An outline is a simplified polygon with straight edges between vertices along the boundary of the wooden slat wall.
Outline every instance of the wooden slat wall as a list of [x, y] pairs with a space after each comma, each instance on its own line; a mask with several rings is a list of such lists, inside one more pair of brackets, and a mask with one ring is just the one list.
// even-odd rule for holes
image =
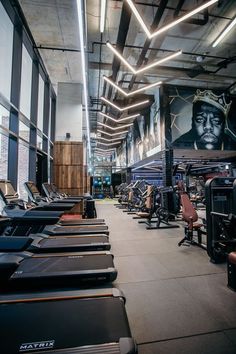
[[79, 142], [57, 141], [54, 145], [54, 183], [56, 184], [60, 191], [66, 193], [70, 195], [83, 195], [87, 190], [87, 170], [86, 165], [84, 168], [83, 153], [83, 143]]

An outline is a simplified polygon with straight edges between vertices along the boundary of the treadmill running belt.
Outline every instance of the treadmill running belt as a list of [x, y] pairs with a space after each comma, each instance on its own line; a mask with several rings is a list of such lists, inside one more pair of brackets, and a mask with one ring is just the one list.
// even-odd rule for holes
[[79, 226], [63, 226], [55, 227], [54, 225], [53, 230], [55, 232], [68, 232], [68, 233], [72, 232], [81, 231], [85, 230], [85, 231], [89, 230], [94, 231], [101, 231], [108, 230], [108, 227], [105, 225], [93, 225], [85, 226], [85, 225], [81, 227]]
[[74, 238], [76, 237], [71, 237], [65, 238], [67, 237], [53, 238], [54, 237], [46, 239], [45, 239], [40, 242], [40, 245], [44, 246], [45, 245], [48, 249], [49, 247], [62, 246], [60, 247], [71, 245], [78, 245], [86, 243], [87, 244], [93, 244], [94, 242], [99, 243], [109, 242], [107, 236], [96, 236], [94, 237], [80, 237]]
[[15, 278], [20, 278], [23, 276], [27, 276], [27, 273], [32, 275], [39, 273], [42, 277], [46, 273], [52, 272], [52, 273], [80, 271], [87, 270], [94, 270], [105, 269], [114, 267], [113, 263], [113, 259], [112, 255], [93, 255], [92, 256], [74, 255], [63, 257], [59, 256], [47, 257], [34, 257], [24, 260], [19, 266], [13, 276]]
[[81, 299], [49, 301], [25, 302], [13, 304], [6, 304], [0, 305], [0, 313], [1, 352], [5, 354], [15, 354], [20, 352], [20, 348], [25, 343], [53, 342], [53, 349], [59, 349], [74, 348], [82, 346], [96, 345], [106, 343], [116, 343], [121, 338], [131, 337], [130, 331], [123, 301], [119, 298], [87, 298]]

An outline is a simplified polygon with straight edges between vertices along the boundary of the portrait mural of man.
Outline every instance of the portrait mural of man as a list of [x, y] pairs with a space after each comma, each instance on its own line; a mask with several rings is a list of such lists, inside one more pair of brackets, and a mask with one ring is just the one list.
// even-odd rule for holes
[[[197, 89], [193, 97], [192, 104], [192, 112], [191, 129], [178, 137], [173, 142], [173, 148], [188, 148], [198, 150], [204, 149], [211, 150], [236, 150], [236, 137], [233, 132], [229, 127], [228, 116], [232, 101], [227, 99], [225, 93], [217, 94], [210, 90], [202, 90]], [[183, 128], [184, 124], [182, 124]]]

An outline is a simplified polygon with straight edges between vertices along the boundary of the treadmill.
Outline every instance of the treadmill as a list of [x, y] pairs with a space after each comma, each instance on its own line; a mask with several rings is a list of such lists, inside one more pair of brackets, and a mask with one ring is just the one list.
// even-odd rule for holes
[[[59, 224], [55, 225], [46, 225], [43, 221], [45, 215], [54, 216], [61, 216], [61, 212], [53, 209], [50, 211], [42, 209], [43, 210], [31, 209], [25, 210], [20, 208], [18, 201], [19, 201], [18, 196], [15, 192], [10, 182], [1, 180], [0, 183], [0, 195], [5, 205], [4, 211], [6, 215], [14, 220], [19, 222], [21, 218], [26, 218], [29, 223], [32, 222], [28, 226], [26, 222], [24, 226], [31, 229], [30, 233], [44, 233], [48, 235], [60, 236], [61, 235], [77, 235], [104, 234], [109, 235], [108, 227], [105, 225], [72, 225], [68, 224], [62, 225]], [[23, 234], [27, 231], [22, 230]]]
[[[33, 211], [41, 211], [50, 212], [50, 215], [61, 216], [63, 217], [63, 210], [54, 210], [54, 207], [50, 207], [49, 209], [45, 206], [41, 206], [31, 205], [27, 203], [20, 199], [18, 194], [15, 190], [13, 186], [10, 181], [6, 180], [0, 180], [0, 195], [5, 205], [5, 206], [9, 206], [7, 215], [13, 216], [9, 214], [9, 209], [13, 209], [14, 207], [21, 210], [21, 215], [27, 215], [32, 214]], [[104, 219], [76, 219], [74, 215], [70, 215], [75, 219], [59, 220], [58, 223], [60, 225], [68, 226], [85, 225], [105, 225]], [[48, 213], [44, 214], [48, 216]], [[36, 212], [35, 216], [38, 214]], [[62, 204], [59, 206], [63, 206]], [[54, 214], [51, 213], [54, 212]]]
[[23, 252], [11, 252], [7, 253], [3, 252], [0, 253], [0, 291], [17, 290], [17, 289], [29, 291], [33, 289], [44, 288], [58, 287], [62, 288], [67, 287], [77, 287], [84, 284], [93, 283], [97, 284], [114, 281], [117, 276], [117, 272], [114, 266], [113, 260], [113, 256], [109, 251], [95, 252], [87, 252], [53, 253], [35, 254], [25, 251]]
[[[76, 219], [76, 215], [63, 215], [63, 216], [60, 222], [61, 225], [75, 225], [79, 224], [84, 225], [100, 225], [104, 224], [104, 219], [91, 218], [87, 219]], [[60, 196], [60, 194], [54, 192], [51, 186], [51, 184], [45, 182], [42, 185], [44, 192], [47, 197], [48, 198], [53, 200], [54, 201], [60, 200], [60, 199], [64, 201], [70, 201], [73, 197], [67, 198], [69, 197], [64, 198]]]
[[50, 185], [53, 192], [60, 196], [65, 198], [69, 200], [75, 198], [89, 199], [87, 200], [93, 199], [92, 196], [88, 193], [86, 193], [82, 195], [76, 196], [71, 196], [66, 194], [60, 193], [55, 183], [51, 183]]
[[131, 334], [125, 307], [125, 299], [119, 290], [114, 288], [66, 291], [40, 292], [32, 294], [23, 293], [12, 295], [8, 294], [0, 297], [0, 314], [1, 352], [5, 354], [30, 353], [38, 354], [42, 353], [75, 354], [105, 354], [133, 354], [137, 353], [136, 346]]
[[107, 235], [101, 235], [79, 236], [80, 237], [73, 236], [69, 236], [51, 237], [46, 235], [40, 234], [31, 234], [28, 236], [21, 235], [15, 236], [11, 236], [11, 220], [8, 218], [0, 217], [0, 234], [4, 235], [0, 237], [0, 252], [7, 252], [12, 251], [17, 252], [28, 251], [34, 253], [68, 252], [93, 251], [106, 251], [110, 250], [111, 246]]
[[[0, 180], [0, 193], [2, 198], [6, 203], [5, 198], [7, 199], [9, 203], [14, 203], [17, 199], [19, 203], [20, 201], [23, 209], [28, 207], [28, 203], [24, 202], [26, 201], [19, 200], [19, 196], [17, 192], [14, 189], [10, 181], [6, 180]], [[66, 211], [69, 211], [74, 207], [75, 203], [60, 203], [62, 204], [56, 203], [50, 203], [50, 204], [45, 200], [40, 203], [34, 203], [34, 206], [36, 210], [52, 211], [57, 211], [62, 213]]]

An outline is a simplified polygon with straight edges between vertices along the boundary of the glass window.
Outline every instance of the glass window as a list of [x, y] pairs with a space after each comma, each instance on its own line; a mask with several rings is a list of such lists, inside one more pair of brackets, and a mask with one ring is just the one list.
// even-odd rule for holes
[[12, 64], [13, 41], [13, 25], [11, 21], [1, 3], [0, 4], [0, 49], [2, 54], [0, 56], [0, 92], [10, 101], [11, 86]]
[[52, 100], [50, 96], [49, 103], [49, 113], [48, 128], [48, 137], [50, 141], [51, 138], [51, 111], [52, 107], [51, 102]]
[[29, 142], [30, 134], [30, 129], [27, 125], [20, 121], [19, 122], [19, 136], [25, 140]]
[[21, 75], [21, 79], [20, 100], [20, 110], [26, 117], [30, 119], [31, 98], [31, 94], [32, 74], [32, 60], [27, 50], [23, 44], [22, 49], [22, 60]]
[[41, 136], [37, 134], [37, 148], [41, 150], [42, 150], [43, 146], [43, 140]]
[[8, 148], [9, 138], [6, 136], [0, 133], [0, 179], [7, 179], [8, 173]]
[[9, 111], [2, 106], [0, 104], [0, 125], [1, 125], [6, 128], [9, 129], [9, 113], [10, 115]]
[[37, 126], [39, 130], [43, 131], [43, 117], [44, 99], [44, 82], [40, 74], [39, 76], [39, 81], [38, 98], [38, 111]]
[[28, 181], [29, 172], [29, 147], [19, 139], [18, 152], [18, 192], [20, 196], [20, 198], [26, 201], [28, 200], [28, 195], [25, 189], [24, 184], [24, 183]]

